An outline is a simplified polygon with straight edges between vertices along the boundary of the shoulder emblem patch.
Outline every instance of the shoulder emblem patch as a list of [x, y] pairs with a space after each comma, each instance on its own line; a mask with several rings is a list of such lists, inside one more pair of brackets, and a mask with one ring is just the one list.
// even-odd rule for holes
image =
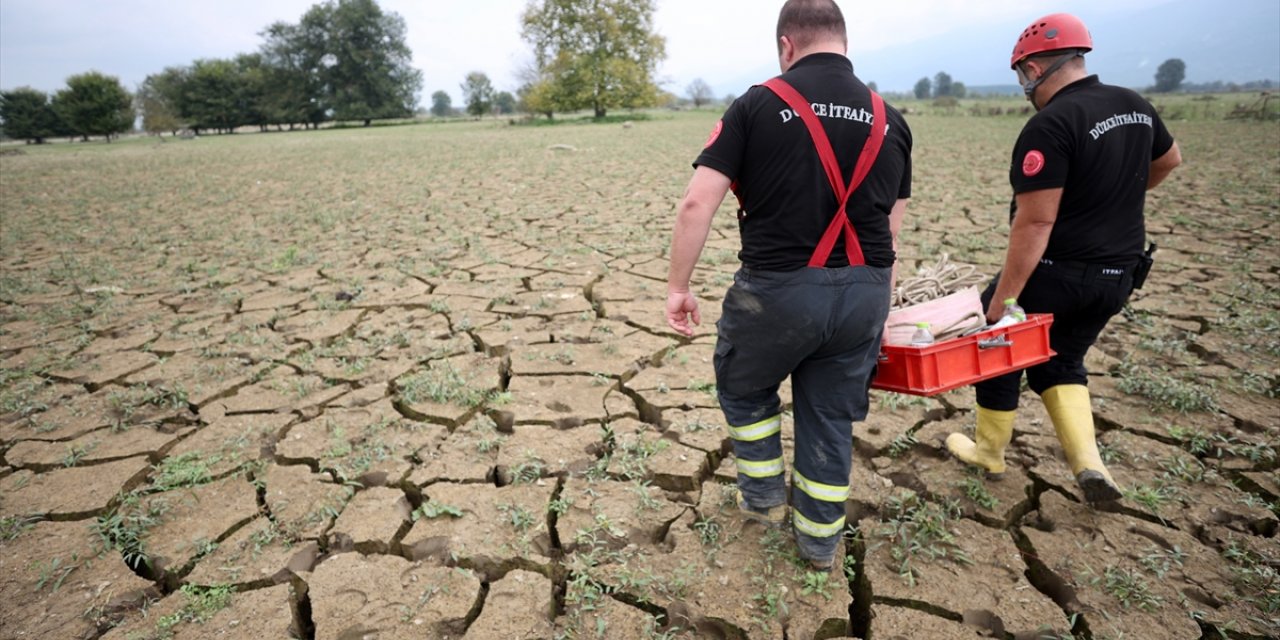
[[1022, 171], [1025, 177], [1033, 177], [1040, 173], [1044, 168], [1046, 163], [1044, 155], [1039, 150], [1032, 150], [1027, 152], [1022, 163]]
[[704, 145], [704, 148], [710, 147], [717, 140], [723, 129], [723, 120], [718, 120]]

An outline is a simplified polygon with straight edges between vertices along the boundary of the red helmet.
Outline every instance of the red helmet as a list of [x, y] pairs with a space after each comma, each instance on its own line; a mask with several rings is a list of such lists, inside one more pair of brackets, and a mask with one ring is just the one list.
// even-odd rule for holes
[[1052, 51], [1068, 49], [1076, 49], [1086, 52], [1092, 50], [1092, 40], [1089, 31], [1080, 19], [1070, 14], [1058, 13], [1043, 17], [1035, 21], [1023, 31], [1014, 47], [1011, 58], [1011, 68], [1015, 67], [1022, 60], [1029, 56]]

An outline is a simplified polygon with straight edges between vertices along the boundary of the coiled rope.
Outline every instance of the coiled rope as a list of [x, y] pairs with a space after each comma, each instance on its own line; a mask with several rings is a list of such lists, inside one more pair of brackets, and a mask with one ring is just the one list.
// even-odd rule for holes
[[[969, 287], [982, 284], [987, 278], [972, 265], [952, 263], [945, 252], [932, 267], [920, 267], [916, 276], [899, 280], [893, 295], [892, 305], [894, 309], [928, 302], [951, 294]], [[986, 325], [983, 313], [969, 313], [946, 327], [935, 328], [933, 332], [936, 340], [942, 340], [961, 335]], [[899, 323], [889, 326], [890, 329], [910, 325]]]
[[891, 308], [898, 308], [922, 303], [937, 299], [971, 286], [977, 286], [986, 281], [987, 277], [981, 273], [972, 265], [954, 263], [950, 261], [949, 254], [943, 253], [936, 264], [931, 267], [922, 267], [917, 270], [917, 276], [900, 279], [894, 292]]

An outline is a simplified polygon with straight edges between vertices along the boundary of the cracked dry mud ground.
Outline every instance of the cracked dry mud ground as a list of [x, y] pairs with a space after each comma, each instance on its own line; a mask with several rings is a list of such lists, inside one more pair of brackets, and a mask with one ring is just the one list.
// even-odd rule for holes
[[[710, 361], [720, 298], [737, 263], [733, 210], [723, 207], [697, 276], [704, 323], [691, 341], [672, 335], [661, 318], [670, 223], [694, 154], [715, 117], [701, 112], [618, 126], [509, 127], [486, 123], [61, 146], [0, 158], [0, 638], [452, 638], [655, 637], [790, 638], [1265, 638], [1280, 635], [1277, 439], [1280, 432], [1277, 231], [1280, 128], [1274, 123], [1171, 123], [1189, 163], [1150, 197], [1149, 229], [1160, 248], [1155, 274], [1089, 356], [1100, 441], [1129, 499], [1108, 512], [1083, 508], [1041, 406], [1025, 395], [1004, 481], [984, 483], [947, 458], [940, 442], [950, 431], [972, 429], [972, 391], [962, 389], [931, 400], [875, 392], [871, 417], [858, 427], [844, 561], [828, 576], [799, 570], [790, 540], [732, 519], [733, 463], [716, 404]], [[1008, 151], [1020, 119], [915, 116], [917, 186], [902, 241], [906, 271], [947, 254], [993, 273], [1005, 246]]]

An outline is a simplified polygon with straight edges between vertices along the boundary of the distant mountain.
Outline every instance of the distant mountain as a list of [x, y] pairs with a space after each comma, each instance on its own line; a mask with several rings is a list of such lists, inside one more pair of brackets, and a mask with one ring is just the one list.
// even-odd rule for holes
[[[1280, 3], [1276, 0], [1173, 0], [1166, 5], [1098, 16], [1080, 15], [1090, 28], [1096, 48], [1087, 58], [1089, 70], [1100, 75], [1104, 82], [1137, 88], [1152, 86], [1157, 67], [1168, 58], [1181, 58], [1186, 64], [1186, 82], [1280, 80]], [[943, 70], [968, 87], [1012, 84], [1015, 75], [1007, 68], [1013, 39], [1033, 16], [1018, 16], [1009, 20], [869, 52], [851, 54], [858, 76], [869, 82], [874, 80], [881, 91], [909, 92], [920, 77], [931, 77]], [[750, 85], [777, 74], [777, 67], [761, 67], [715, 84], [718, 93], [741, 93]]]

